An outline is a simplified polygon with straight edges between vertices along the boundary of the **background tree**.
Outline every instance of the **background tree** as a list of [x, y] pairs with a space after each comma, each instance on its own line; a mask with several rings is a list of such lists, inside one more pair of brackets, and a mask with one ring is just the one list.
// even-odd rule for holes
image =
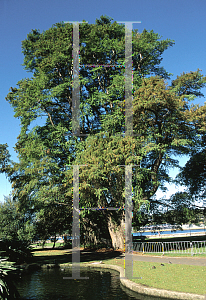
[[206, 157], [205, 138], [205, 134], [201, 135], [202, 141], [201, 140], [201, 145], [191, 153], [190, 158], [186, 164], [178, 175], [177, 178], [183, 185], [187, 186], [191, 195], [195, 196], [197, 200], [201, 200], [205, 198], [206, 192], [205, 188], [206, 178]]
[[194, 200], [192, 196], [186, 192], [178, 192], [174, 194], [168, 199], [162, 199], [162, 210], [160, 209], [160, 205], [158, 205], [159, 211], [158, 209], [153, 207], [153, 210], [150, 210], [153, 212], [152, 217], [153, 224], [161, 224], [168, 223], [172, 225], [177, 225], [181, 228], [183, 224], [191, 224], [193, 223], [198, 224], [200, 220], [200, 218], [202, 214], [202, 209], [196, 206]]
[[15, 239], [22, 240], [23, 240], [31, 242], [31, 241], [34, 236], [34, 230], [32, 216], [27, 213], [28, 214], [25, 214], [20, 211], [18, 202], [12, 199], [12, 196], [8, 196], [10, 197], [5, 197], [5, 199], [4, 203], [0, 203], [0, 238], [2, 239], [17, 240]]
[[53, 249], [55, 246], [55, 244], [57, 240], [57, 235], [61, 235], [66, 231], [64, 230], [70, 231], [70, 235], [71, 235], [72, 227], [72, 208], [66, 205], [60, 205], [55, 202], [50, 202], [37, 213], [36, 216], [34, 223], [35, 230], [36, 236], [37, 237], [45, 242], [46, 240], [52, 236], [53, 236]]
[[3, 251], [0, 255], [9, 258], [9, 260], [18, 264], [24, 263], [25, 261], [29, 261], [32, 255], [30, 246], [32, 242], [35, 232], [33, 224], [32, 217], [29, 213], [25, 214], [20, 211], [19, 208], [18, 202], [13, 200], [11, 195], [10, 197], [5, 197], [5, 202], [0, 204], [0, 247], [1, 251]]
[[204, 218], [204, 223], [206, 219], [206, 211], [205, 207], [206, 205], [205, 198], [206, 192], [205, 194], [206, 172], [206, 138], [205, 133], [206, 129], [205, 116], [206, 111], [205, 106], [198, 107], [196, 111], [197, 120], [195, 125], [197, 130], [197, 134], [199, 135], [200, 142], [193, 150], [190, 154], [189, 153], [190, 158], [183, 168], [181, 168], [180, 173], [176, 176], [176, 180], [180, 183], [188, 188], [187, 192], [189, 195], [189, 197], [193, 197], [196, 201], [196, 206], [195, 210], [197, 214], [197, 219], [200, 211]]
[[[135, 164], [133, 171], [134, 205], [134, 219], [142, 203], [149, 202], [159, 188], [163, 187], [165, 181], [171, 182], [166, 169], [179, 163], [170, 156], [188, 153], [194, 148], [194, 144], [199, 142], [194, 128], [195, 114], [189, 103], [195, 97], [201, 95], [200, 90], [205, 84], [205, 79], [198, 71], [180, 75], [167, 89], [164, 79], [169, 79], [169, 74], [160, 65], [163, 52], [175, 43], [170, 40], [160, 40], [160, 36], [152, 31], [143, 30], [143, 33], [133, 30], [133, 88], [135, 96], [133, 103], [135, 137], [122, 137], [125, 123], [124, 108], [124, 69], [118, 66], [124, 63], [125, 41], [125, 31], [124, 26], [111, 21], [109, 17], [103, 16], [93, 24], [81, 23], [80, 29], [80, 138], [72, 136], [72, 25], [59, 23], [43, 33], [33, 29], [22, 44], [25, 69], [32, 73], [33, 77], [18, 81], [17, 88], [13, 88], [6, 98], [14, 108], [15, 116], [20, 118], [21, 130], [16, 146], [19, 157], [19, 163], [15, 163], [9, 174], [16, 195], [25, 211], [32, 207], [36, 210], [40, 203], [46, 204], [52, 201], [50, 197], [51, 193], [57, 192], [60, 202], [72, 207], [72, 164], [89, 164], [80, 170], [80, 206], [95, 207], [99, 205], [108, 206], [123, 207], [124, 199], [124, 169], [116, 165]], [[105, 211], [105, 217], [114, 247], [123, 248], [123, 231], [124, 209], [115, 212]], [[46, 124], [32, 128], [32, 121], [44, 118]], [[87, 64], [109, 64], [117, 65], [117, 67], [86, 67]]]

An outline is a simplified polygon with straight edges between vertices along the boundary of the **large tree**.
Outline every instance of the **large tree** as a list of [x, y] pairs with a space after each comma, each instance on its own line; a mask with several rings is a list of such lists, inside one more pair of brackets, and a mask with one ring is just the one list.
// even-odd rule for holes
[[[134, 97], [133, 104], [134, 136], [128, 137], [123, 135], [125, 124], [124, 69], [118, 66], [124, 63], [125, 49], [125, 31], [124, 26], [111, 21], [108, 17], [103, 16], [93, 24], [83, 23], [79, 25], [80, 35], [80, 68], [79, 72], [80, 88], [80, 137], [72, 136], [72, 24], [58, 23], [48, 30], [41, 33], [37, 30], [32, 30], [22, 44], [25, 69], [32, 73], [32, 77], [19, 81], [16, 88], [12, 88], [6, 99], [10, 102], [14, 109], [16, 117], [20, 118], [21, 130], [16, 146], [20, 162], [15, 164], [8, 175], [13, 183], [14, 193], [25, 210], [47, 204], [55, 199], [58, 204], [72, 206], [73, 164], [88, 164], [84, 167], [80, 167], [80, 207], [122, 207], [119, 211], [100, 210], [108, 227], [114, 247], [123, 248], [123, 231], [125, 192], [125, 178], [124, 165], [133, 164], [134, 212], [134, 220], [142, 203], [149, 203], [158, 188], [163, 187], [165, 181], [170, 181], [167, 171], [169, 167], [178, 165], [178, 162], [170, 157], [175, 154], [189, 153], [198, 141], [194, 124], [196, 120], [195, 108], [191, 108], [189, 103], [195, 97], [201, 95], [200, 90], [205, 84], [205, 78], [198, 71], [180, 75], [168, 88], [165, 81], [170, 75], [160, 65], [163, 52], [175, 43], [170, 40], [160, 40], [160, 36], [152, 31], [143, 30], [142, 34], [134, 29], [132, 35], [133, 49], [133, 87]], [[109, 64], [117, 65], [117, 67], [87, 67], [86, 64]], [[44, 124], [33, 127], [33, 121], [41, 119], [45, 120]], [[83, 221], [89, 216], [86, 210], [81, 213]]]

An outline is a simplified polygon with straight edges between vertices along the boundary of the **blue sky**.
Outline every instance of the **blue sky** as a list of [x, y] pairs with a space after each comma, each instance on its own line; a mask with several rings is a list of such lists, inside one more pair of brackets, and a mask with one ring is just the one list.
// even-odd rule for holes
[[[54, 24], [61, 21], [81, 21], [84, 19], [91, 24], [102, 15], [107, 15], [117, 21], [141, 21], [141, 24], [134, 24], [132, 28], [137, 28], [141, 33], [144, 28], [148, 30], [153, 30], [161, 35], [163, 39], [171, 39], [175, 40], [175, 45], [167, 50], [163, 56], [162, 64], [167, 71], [174, 74], [173, 79], [183, 72], [196, 71], [198, 68], [202, 70], [202, 74], [206, 75], [206, 61], [205, 57], [206, 41], [206, 20], [205, 16], [206, 6], [206, 0], [154, 0], [104, 0], [100, 1], [88, 0], [29, 0], [0, 0], [0, 66], [0, 143], [7, 143], [13, 160], [16, 160], [16, 154], [13, 148], [20, 130], [19, 124], [19, 120], [13, 117], [14, 113], [8, 102], [6, 102], [5, 97], [8, 93], [10, 87], [15, 87], [16, 83], [23, 78], [31, 76], [22, 68], [23, 58], [21, 43], [32, 29], [47, 30]], [[11, 190], [10, 184], [4, 175], [0, 175], [0, 201], [3, 201], [5, 195], [7, 196]], [[205, 100], [204, 98], [197, 98], [196, 103], [203, 105]], [[181, 159], [181, 165], [185, 165], [186, 159]], [[173, 170], [170, 174], [174, 175], [177, 170]], [[202, 91], [206, 95], [206, 88]], [[172, 190], [170, 187], [170, 194]]]

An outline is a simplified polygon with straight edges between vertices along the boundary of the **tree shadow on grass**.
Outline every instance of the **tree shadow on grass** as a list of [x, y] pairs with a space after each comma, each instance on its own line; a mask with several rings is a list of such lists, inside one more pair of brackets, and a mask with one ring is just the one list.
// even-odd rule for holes
[[[48, 249], [41, 249], [41, 255], [35, 256], [33, 256], [32, 261], [33, 263], [37, 263], [41, 265], [44, 264], [60, 264], [71, 263], [72, 261], [72, 249], [65, 250], [57, 249], [50, 249], [46, 248]], [[93, 251], [91, 249], [90, 251], [86, 250], [81, 250], [80, 253], [80, 262], [101, 261], [103, 262], [105, 260], [119, 257], [120, 258], [123, 252], [119, 251], [115, 251], [110, 249], [106, 250]], [[48, 251], [50, 252], [48, 256]], [[58, 254], [56, 254], [57, 252], [58, 250]], [[38, 251], [40, 250], [35, 250]]]

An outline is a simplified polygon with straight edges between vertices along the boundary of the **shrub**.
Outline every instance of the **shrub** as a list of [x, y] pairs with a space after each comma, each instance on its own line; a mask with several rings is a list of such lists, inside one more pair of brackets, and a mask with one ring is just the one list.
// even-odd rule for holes
[[11, 262], [15, 262], [16, 264], [20, 264], [25, 262], [29, 262], [31, 260], [32, 256], [30, 242], [22, 240], [16, 240], [2, 239], [4, 240], [0, 240], [0, 247], [2, 251], [2, 255], [8, 257]]
[[19, 299], [20, 299], [20, 296], [11, 278], [11, 273], [17, 270], [14, 266], [12, 266], [14, 263], [8, 261], [8, 258], [4, 258], [0, 256], [0, 300]]

